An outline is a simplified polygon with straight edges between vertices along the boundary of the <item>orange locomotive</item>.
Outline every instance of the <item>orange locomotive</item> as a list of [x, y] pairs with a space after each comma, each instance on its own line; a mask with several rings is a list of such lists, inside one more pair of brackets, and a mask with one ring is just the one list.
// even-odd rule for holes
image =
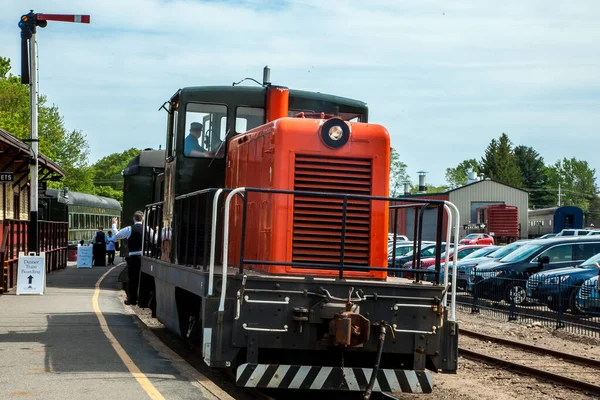
[[[456, 372], [457, 363], [458, 327], [446, 308], [450, 287], [441, 280], [438, 256], [435, 282], [412, 282], [388, 276], [387, 243], [390, 201], [412, 208], [422, 216], [427, 207], [438, 209], [438, 245], [441, 249], [445, 202], [432, 200], [389, 199], [390, 137], [385, 127], [369, 123], [366, 104], [340, 97], [273, 86], [266, 79], [262, 87], [201, 87], [180, 89], [170, 100], [164, 180], [159, 176], [154, 182], [164, 182], [164, 200], [146, 206], [146, 225], [159, 228], [146, 238], [139, 289], [140, 306], [150, 307], [157, 318], [199, 350], [208, 366], [231, 370], [239, 387], [349, 391], [363, 391], [368, 396], [372, 391], [428, 393], [432, 391], [431, 372]], [[421, 228], [417, 226], [414, 241], [418, 245]]]

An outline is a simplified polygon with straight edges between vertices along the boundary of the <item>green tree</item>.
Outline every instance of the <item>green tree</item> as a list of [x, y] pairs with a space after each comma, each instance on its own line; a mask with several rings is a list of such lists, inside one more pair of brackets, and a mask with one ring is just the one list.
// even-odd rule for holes
[[[65, 179], [61, 182], [52, 182], [50, 186], [61, 188], [66, 186], [71, 190], [92, 193], [94, 188], [91, 180], [92, 176], [88, 163], [89, 148], [85, 134], [76, 130], [71, 131], [67, 129], [56, 105], [48, 105], [47, 98], [43, 95], [39, 95], [38, 101], [39, 115], [39, 149], [41, 153], [58, 163], [66, 172]], [[29, 89], [20, 83], [20, 78], [10, 74], [10, 59], [0, 57], [0, 126], [20, 139], [29, 138], [30, 112]]]
[[503, 132], [498, 140], [493, 139], [485, 151], [485, 154], [481, 161], [481, 168], [485, 176], [506, 184], [518, 187], [522, 186], [522, 176], [518, 164], [517, 159], [512, 149], [512, 144], [506, 134]]
[[473, 171], [478, 174], [479, 174], [481, 167], [479, 163], [476, 159], [468, 159], [463, 161], [453, 168], [447, 168], [445, 178], [447, 183], [451, 186], [460, 186], [466, 184], [467, 180], [467, 176], [468, 172]]
[[406, 172], [407, 165], [400, 160], [399, 154], [396, 150], [392, 148], [390, 156], [390, 197], [396, 197], [400, 196], [404, 194], [403, 182], [408, 180], [408, 175]]
[[132, 148], [122, 152], [111, 154], [97, 161], [92, 167], [94, 184], [98, 186], [107, 186], [120, 191], [122, 189], [123, 181], [122, 171], [124, 170], [129, 162], [141, 152], [141, 149]]
[[548, 175], [544, 160], [538, 152], [531, 147], [525, 146], [516, 146], [514, 151], [523, 181], [522, 182], [523, 187], [530, 190], [529, 201], [530, 208], [543, 208], [553, 203], [554, 195], [542, 189], [547, 186]]
[[578, 160], [575, 158], [568, 159], [564, 158], [548, 168], [548, 179], [547, 188], [556, 194], [560, 183], [561, 195], [561, 205], [571, 205], [579, 207], [586, 212], [590, 209], [591, 202], [596, 196], [597, 188], [596, 184], [595, 169], [590, 168], [587, 161]]

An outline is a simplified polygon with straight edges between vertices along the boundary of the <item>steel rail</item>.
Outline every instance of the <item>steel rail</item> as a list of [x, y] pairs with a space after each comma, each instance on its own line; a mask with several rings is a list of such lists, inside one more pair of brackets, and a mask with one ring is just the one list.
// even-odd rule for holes
[[459, 329], [459, 334], [472, 338], [494, 342], [500, 344], [518, 349], [543, 355], [547, 355], [562, 359], [562, 360], [586, 366], [600, 369], [600, 360], [596, 360], [547, 348], [535, 346], [529, 344], [489, 335], [460, 328]]
[[583, 391], [597, 395], [600, 395], [600, 386], [570, 378], [535, 368], [515, 363], [480, 353], [470, 350], [459, 348], [459, 355], [472, 360], [507, 368], [507, 369], [529, 375], [533, 377], [538, 378], [562, 385], [579, 391]]

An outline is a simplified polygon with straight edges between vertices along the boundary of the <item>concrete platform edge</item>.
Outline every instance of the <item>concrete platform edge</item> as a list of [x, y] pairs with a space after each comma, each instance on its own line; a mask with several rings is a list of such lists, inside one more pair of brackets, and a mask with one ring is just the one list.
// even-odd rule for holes
[[[134, 321], [140, 328], [144, 336], [152, 347], [161, 355], [171, 360], [175, 368], [184, 376], [189, 379], [194, 384], [202, 390], [206, 391], [216, 400], [236, 400], [224, 391], [204, 375], [199, 372], [166, 345], [157, 337], [137, 314], [132, 310], [131, 306], [125, 306], [126, 313], [135, 317]], [[125, 299], [122, 291], [120, 291], [121, 300]]]

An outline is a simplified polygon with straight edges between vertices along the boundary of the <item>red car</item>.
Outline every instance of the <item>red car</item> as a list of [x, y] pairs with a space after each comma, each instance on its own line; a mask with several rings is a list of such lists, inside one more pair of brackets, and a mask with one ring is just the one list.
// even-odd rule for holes
[[[458, 245], [458, 256], [457, 261], [458, 261], [475, 251], [489, 245]], [[426, 269], [430, 266], [435, 264], [435, 258], [427, 258], [421, 259], [420, 265], [418, 269]], [[453, 261], [455, 252], [453, 247], [452, 249], [451, 247], [449, 255], [449, 261]], [[403, 267], [406, 268], [412, 268], [412, 261], [408, 261], [410, 262], [405, 263]], [[410, 279], [414, 278], [412, 273], [405, 273], [405, 277]], [[441, 255], [441, 262], [443, 266], [445, 259], [445, 251]]]
[[468, 244], [493, 245], [495, 244], [493, 236], [492, 236], [488, 234], [483, 234], [479, 233], [481, 234], [470, 234], [466, 236], [466, 237], [459, 241], [459, 244]]

